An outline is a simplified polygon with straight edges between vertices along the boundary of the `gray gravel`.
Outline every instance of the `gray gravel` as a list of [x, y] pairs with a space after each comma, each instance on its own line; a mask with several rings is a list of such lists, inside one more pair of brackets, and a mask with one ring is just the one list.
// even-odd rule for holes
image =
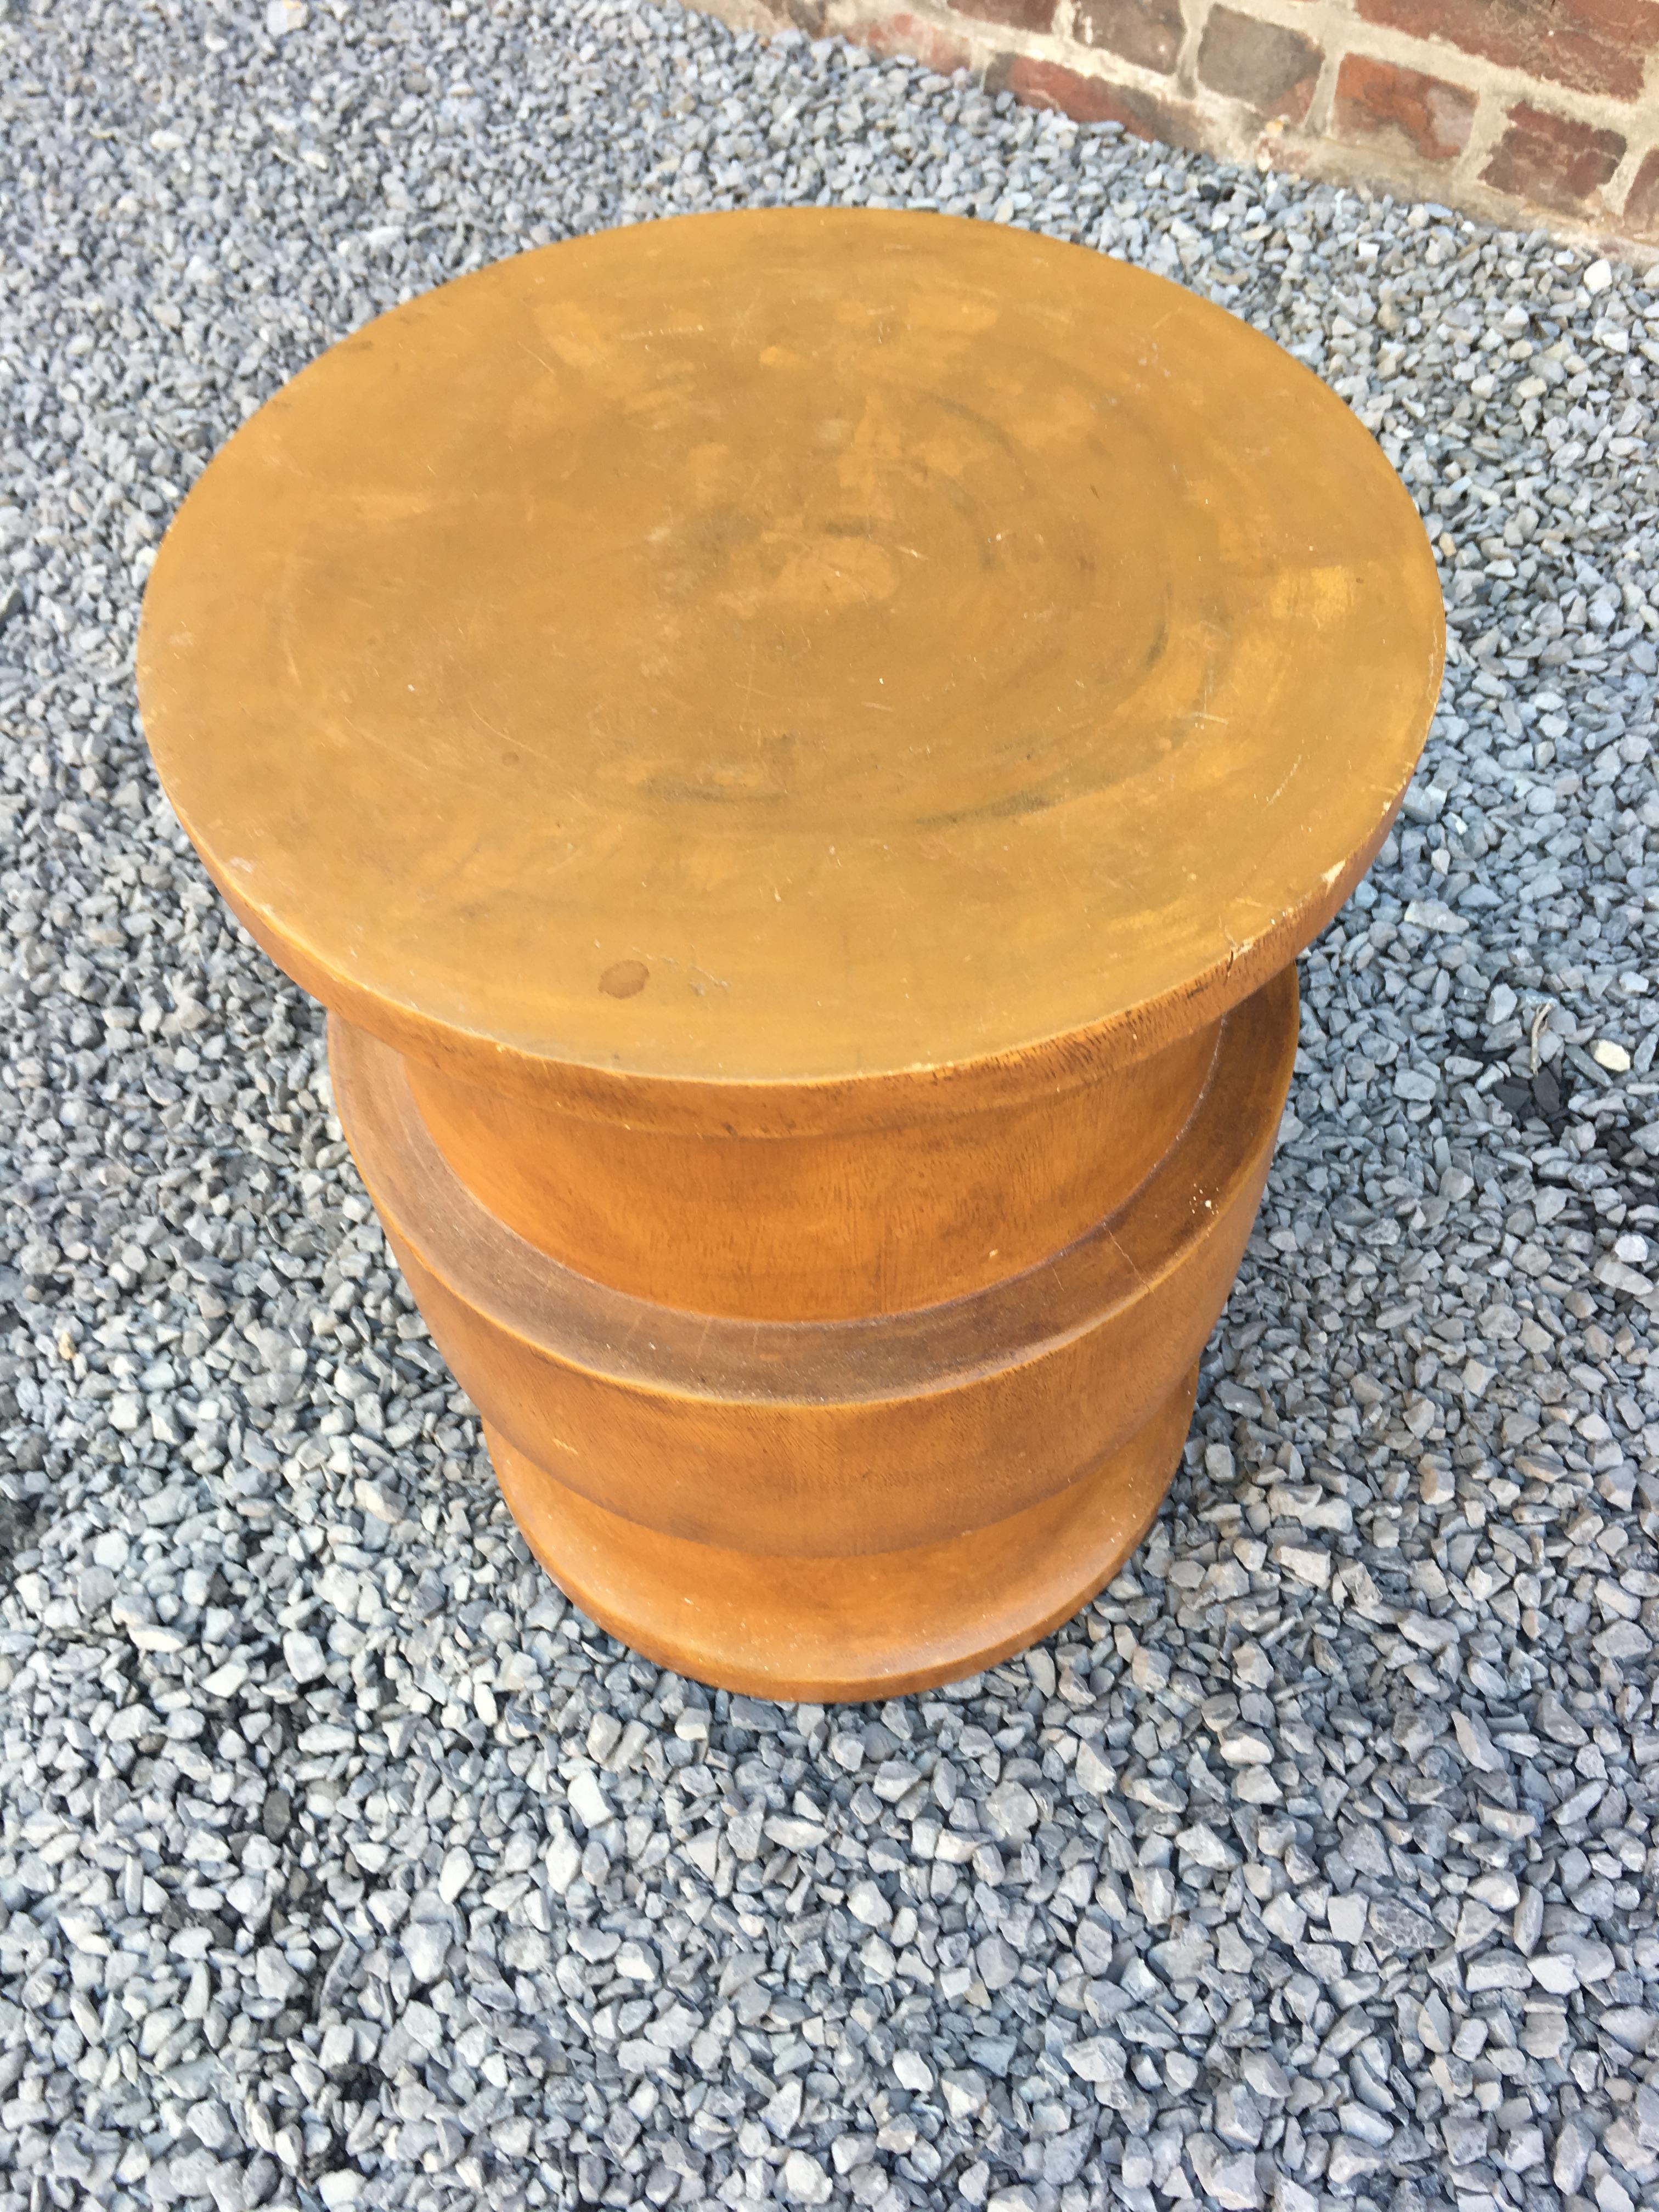
[[[799, 41], [773, 48], [643, 5], [46, 5], [0, 11], [1, 675], [10, 970], [4, 1106], [17, 1152], [1, 1266], [0, 2212], [70, 2208], [747, 2203], [1083, 2207], [1634, 2207], [1659, 2195], [1659, 1747], [1651, 1645], [1659, 1630], [1655, 795], [1656, 299], [1637, 272], [1451, 216], [1237, 170], [988, 103], [973, 85]], [[477, 1433], [394, 1275], [328, 1110], [318, 1015], [232, 927], [159, 801], [136, 730], [129, 666], [139, 588], [166, 517], [216, 444], [289, 373], [373, 311], [526, 242], [687, 207], [883, 195], [1016, 221], [1137, 258], [1224, 300], [1328, 376], [1401, 465], [1443, 553], [1455, 653], [1424, 771], [1375, 876], [1310, 957], [1294, 1110], [1170, 1508], [1132, 1573], [1030, 1656], [934, 1697], [830, 1713], [709, 1694], [630, 1657], [571, 1611], [532, 1568], [495, 1498]]]

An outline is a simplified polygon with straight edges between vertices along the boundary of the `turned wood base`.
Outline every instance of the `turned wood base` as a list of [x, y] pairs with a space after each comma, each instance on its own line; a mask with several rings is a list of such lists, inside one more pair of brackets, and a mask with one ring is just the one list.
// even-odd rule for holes
[[765, 1555], [682, 1539], [623, 1519], [566, 1486], [492, 1431], [488, 1442], [504, 1495], [533, 1553], [586, 1615], [646, 1656], [701, 1680], [763, 1698], [828, 1701], [884, 1698], [929, 1687], [979, 1670], [1046, 1636], [1113, 1577], [1156, 1518], [1188, 1430], [1197, 1377], [1194, 1368], [1131, 1440], [1071, 1485], [1004, 1519], [933, 1542], [889, 1552], [823, 1556]]
[[[1112, 1577], [1149, 1527], [1180, 1457], [1202, 1347], [1226, 1297], [1258, 1206], [1296, 1048], [1297, 992], [1287, 968], [1217, 1024], [1158, 1054], [1039, 1098], [845, 1136], [709, 1135], [539, 1112], [453, 1083], [334, 1016], [329, 1042], [340, 1120], [432, 1334], [482, 1413], [502, 1490], [535, 1555], [590, 1616], [654, 1659], [714, 1685], [780, 1698], [863, 1698], [919, 1689], [973, 1672], [1044, 1635]], [[1106, 1217], [1065, 1235], [1077, 1191], [1109, 1192]], [[639, 1294], [641, 1282], [690, 1284], [677, 1305]], [[826, 1177], [826, 1145], [868, 1169]], [[898, 1281], [908, 1303], [884, 1310], [881, 1288]], [[939, 1295], [925, 1297], [929, 1254], [939, 1254]], [[1058, 1216], [1062, 1237], [1030, 1257]]]

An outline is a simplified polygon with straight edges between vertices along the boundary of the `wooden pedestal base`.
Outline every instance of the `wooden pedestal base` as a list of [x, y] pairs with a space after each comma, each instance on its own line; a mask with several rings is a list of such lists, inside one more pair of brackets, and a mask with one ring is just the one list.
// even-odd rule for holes
[[[677, 1310], [580, 1273], [480, 1204], [477, 1186], [534, 1182], [538, 1162], [446, 1152], [417, 1102], [428, 1073], [336, 1016], [329, 1031], [337, 1107], [355, 1155], [435, 1340], [483, 1414], [502, 1490], [537, 1557], [590, 1615], [653, 1657], [707, 1681], [763, 1695], [850, 1699], [919, 1689], [977, 1669], [1048, 1632], [1114, 1574], [1154, 1518], [1187, 1433], [1199, 1354], [1224, 1303], [1257, 1207], [1295, 1051], [1297, 994], [1286, 969], [1214, 1027], [1206, 1052], [1184, 1062], [1189, 1095], [1152, 1101], [1174, 1138], [1107, 1218], [1019, 1273], [923, 1306], [828, 1320], [746, 1319]], [[757, 1188], [788, 1181], [789, 1138], [749, 1138]], [[632, 1132], [642, 1177], [654, 1179], [651, 1132]], [[1102, 1138], [1110, 1156], [1134, 1155], [1139, 1127]], [[630, 1133], [613, 1126], [602, 1141], [625, 1171]], [[592, 1127], [559, 1132], [558, 1151], [601, 1141]], [[823, 1242], [830, 1255], [860, 1243], [830, 1224]], [[1079, 1117], [1098, 1113], [1087, 1085], [1067, 1095]], [[834, 1267], [825, 1265], [823, 1304], [844, 1302]], [[866, 1134], [871, 1151], [909, 1140], [901, 1131]], [[654, 1188], [647, 1211], [662, 1221], [674, 1194]], [[627, 1187], [609, 1194], [621, 1218], [635, 1218]], [[971, 1115], [957, 1142], [982, 1143]]]
[[941, 1540], [891, 1552], [830, 1557], [765, 1555], [690, 1541], [625, 1521], [569, 1489], [492, 1431], [488, 1442], [504, 1495], [533, 1553], [584, 1613], [644, 1655], [699, 1680], [763, 1698], [823, 1701], [877, 1698], [924, 1689], [981, 1669], [1049, 1633], [1113, 1577], [1156, 1517], [1188, 1427], [1197, 1375], [1194, 1369], [1128, 1443], [1066, 1488], [1006, 1518]]

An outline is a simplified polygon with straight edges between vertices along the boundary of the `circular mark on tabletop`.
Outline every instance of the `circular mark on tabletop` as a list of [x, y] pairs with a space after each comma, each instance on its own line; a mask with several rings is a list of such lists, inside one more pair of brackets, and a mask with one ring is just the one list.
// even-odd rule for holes
[[648, 978], [649, 971], [646, 963], [636, 959], [627, 959], [614, 963], [601, 975], [599, 986], [601, 991], [614, 998], [623, 999], [634, 996], [642, 990]]

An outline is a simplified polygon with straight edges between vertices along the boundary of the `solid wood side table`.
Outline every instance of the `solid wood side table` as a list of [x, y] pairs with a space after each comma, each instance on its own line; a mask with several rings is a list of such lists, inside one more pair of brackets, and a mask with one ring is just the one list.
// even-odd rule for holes
[[803, 210], [684, 218], [559, 245], [455, 282], [370, 324], [301, 374], [230, 440], [188, 498], [152, 573], [138, 656], [143, 713], [163, 785], [227, 900], [272, 957], [327, 1005], [337, 1106], [361, 1170], [435, 1338], [483, 1413], [501, 1483], [530, 1545], [584, 1610], [653, 1657], [714, 1683], [786, 1698], [884, 1695], [966, 1674], [1047, 1632], [1113, 1574], [1157, 1513], [1188, 1428], [1199, 1356], [1231, 1285], [1258, 1204], [1297, 1045], [1296, 951], [1340, 907], [1386, 833], [1426, 732], [1442, 671], [1439, 589], [1412, 502], [1347, 409], [1265, 338], [1174, 286], [1079, 248], [932, 215]]

